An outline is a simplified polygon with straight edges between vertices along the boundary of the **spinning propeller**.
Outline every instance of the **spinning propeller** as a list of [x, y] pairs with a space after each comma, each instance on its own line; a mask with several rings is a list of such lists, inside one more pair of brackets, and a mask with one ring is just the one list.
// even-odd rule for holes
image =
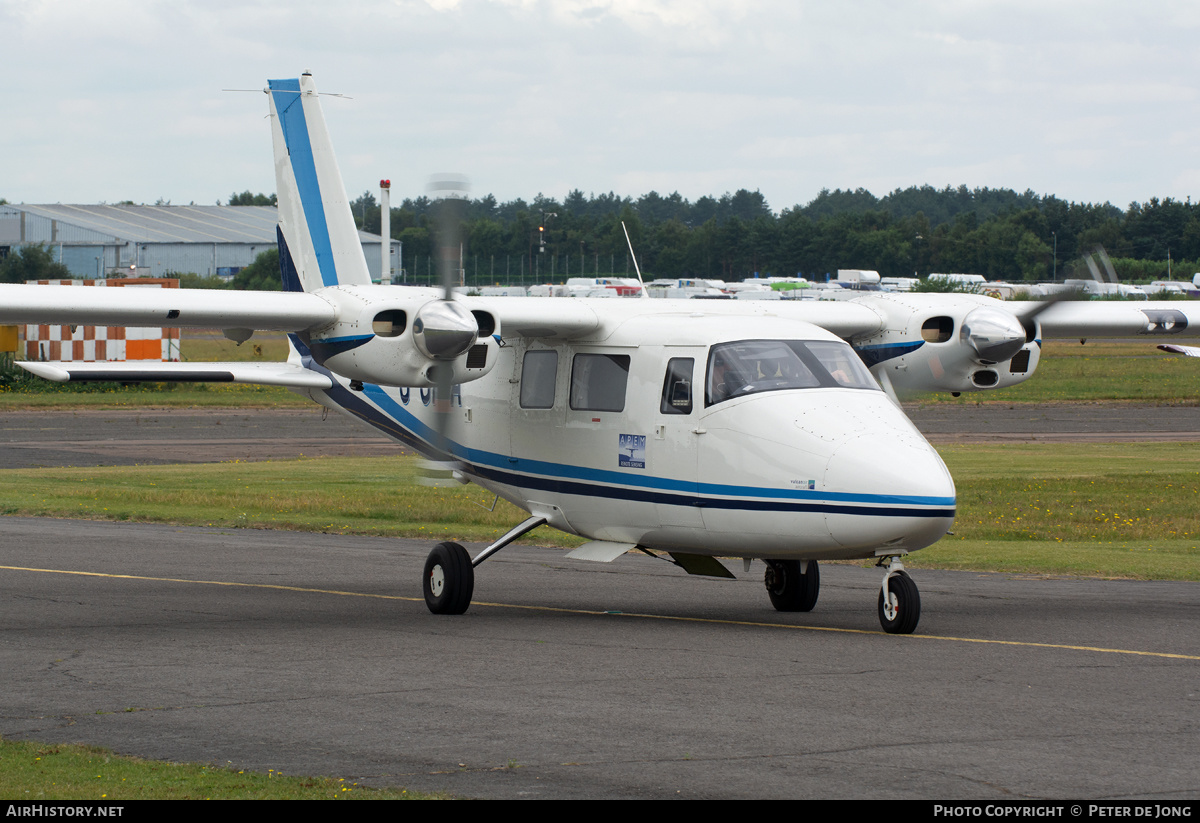
[[435, 384], [435, 446], [445, 458], [450, 456], [447, 434], [450, 419], [453, 369], [450, 363], [469, 351], [479, 338], [479, 325], [475, 317], [455, 299], [454, 287], [461, 271], [462, 225], [466, 215], [469, 188], [467, 179], [460, 175], [445, 174], [432, 177], [426, 189], [433, 201], [434, 225], [434, 238], [438, 251], [438, 271], [443, 291], [441, 299], [428, 302], [417, 312], [413, 327], [414, 340], [418, 348], [436, 363], [430, 367], [430, 376]]

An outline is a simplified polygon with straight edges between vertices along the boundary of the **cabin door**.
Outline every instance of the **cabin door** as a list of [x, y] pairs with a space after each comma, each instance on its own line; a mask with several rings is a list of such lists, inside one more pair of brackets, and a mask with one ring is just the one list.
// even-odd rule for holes
[[697, 504], [698, 435], [698, 419], [702, 406], [695, 396], [704, 365], [704, 348], [700, 346], [665, 346], [660, 369], [661, 383], [653, 412], [654, 424], [651, 430], [647, 453], [654, 455], [655, 475], [664, 479], [665, 502], [658, 503], [659, 520], [664, 528], [681, 527], [690, 529], [703, 527], [701, 511]]

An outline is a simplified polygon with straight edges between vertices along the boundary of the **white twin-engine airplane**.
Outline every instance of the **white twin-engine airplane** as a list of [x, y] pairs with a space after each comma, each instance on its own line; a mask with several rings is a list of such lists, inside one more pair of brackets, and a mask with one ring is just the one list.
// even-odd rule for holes
[[431, 612], [461, 614], [471, 603], [476, 565], [542, 523], [591, 539], [569, 556], [608, 563], [633, 548], [667, 554], [687, 572], [733, 577], [716, 557], [764, 560], [766, 589], [776, 610], [811, 611], [819, 595], [818, 560], [873, 558], [886, 567], [878, 599], [879, 619], [888, 633], [911, 633], [920, 619], [919, 593], [899, 558], [940, 540], [955, 519], [955, 485], [943, 462], [894, 401], [907, 391], [973, 391], [1014, 385], [1035, 373], [1042, 338], [1195, 334], [1200, 314], [1190, 303], [1003, 303], [983, 296], [869, 293], [848, 303], [451, 297], [434, 289], [372, 286], [311, 75], [297, 79], [268, 81], [279, 208], [278, 236], [284, 292], [102, 289], [20, 285], [0, 287], [0, 322], [224, 328], [236, 340], [257, 329], [289, 331], [292, 351], [286, 364], [21, 363], [27, 369], [50, 380], [226, 381], [282, 385], [376, 427], [529, 512], [529, 518], [473, 558], [455, 542], [436, 545], [425, 564], [423, 588]]

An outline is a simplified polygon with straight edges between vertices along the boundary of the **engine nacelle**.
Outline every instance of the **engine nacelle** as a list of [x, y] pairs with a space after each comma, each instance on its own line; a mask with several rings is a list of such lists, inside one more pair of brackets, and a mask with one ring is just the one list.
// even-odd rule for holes
[[338, 319], [332, 324], [310, 334], [307, 342], [314, 359], [334, 373], [355, 381], [394, 387], [435, 387], [439, 381], [438, 368], [451, 368], [450, 383], [459, 384], [478, 379], [489, 372], [498, 358], [498, 326], [495, 317], [486, 311], [469, 311], [460, 304], [441, 299], [434, 291], [393, 286], [335, 286], [317, 292], [336, 306]]
[[854, 347], [879, 380], [901, 394], [936, 391], [957, 393], [1002, 388], [1020, 383], [1034, 374], [1040, 358], [1040, 332], [1036, 319], [1025, 324], [993, 298], [966, 294], [922, 294], [875, 296], [858, 301], [868, 303], [887, 318], [884, 330], [870, 337], [854, 340]]

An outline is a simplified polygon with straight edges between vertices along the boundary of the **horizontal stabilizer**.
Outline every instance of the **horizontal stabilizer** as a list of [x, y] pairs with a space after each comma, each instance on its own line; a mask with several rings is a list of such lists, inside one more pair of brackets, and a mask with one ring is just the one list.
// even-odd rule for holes
[[332, 381], [327, 376], [292, 363], [277, 363], [215, 362], [210, 363], [134, 362], [127, 361], [83, 363], [61, 362], [20, 362], [16, 364], [40, 377], [57, 382], [225, 382], [306, 388], [327, 389], [332, 387]]
[[124, 287], [92, 287], [57, 285], [7, 285], [0, 294], [0, 324], [30, 324], [210, 328], [232, 328], [262, 330], [300, 331], [329, 324], [336, 319], [335, 309], [330, 303], [313, 294], [206, 289], [175, 289]]

